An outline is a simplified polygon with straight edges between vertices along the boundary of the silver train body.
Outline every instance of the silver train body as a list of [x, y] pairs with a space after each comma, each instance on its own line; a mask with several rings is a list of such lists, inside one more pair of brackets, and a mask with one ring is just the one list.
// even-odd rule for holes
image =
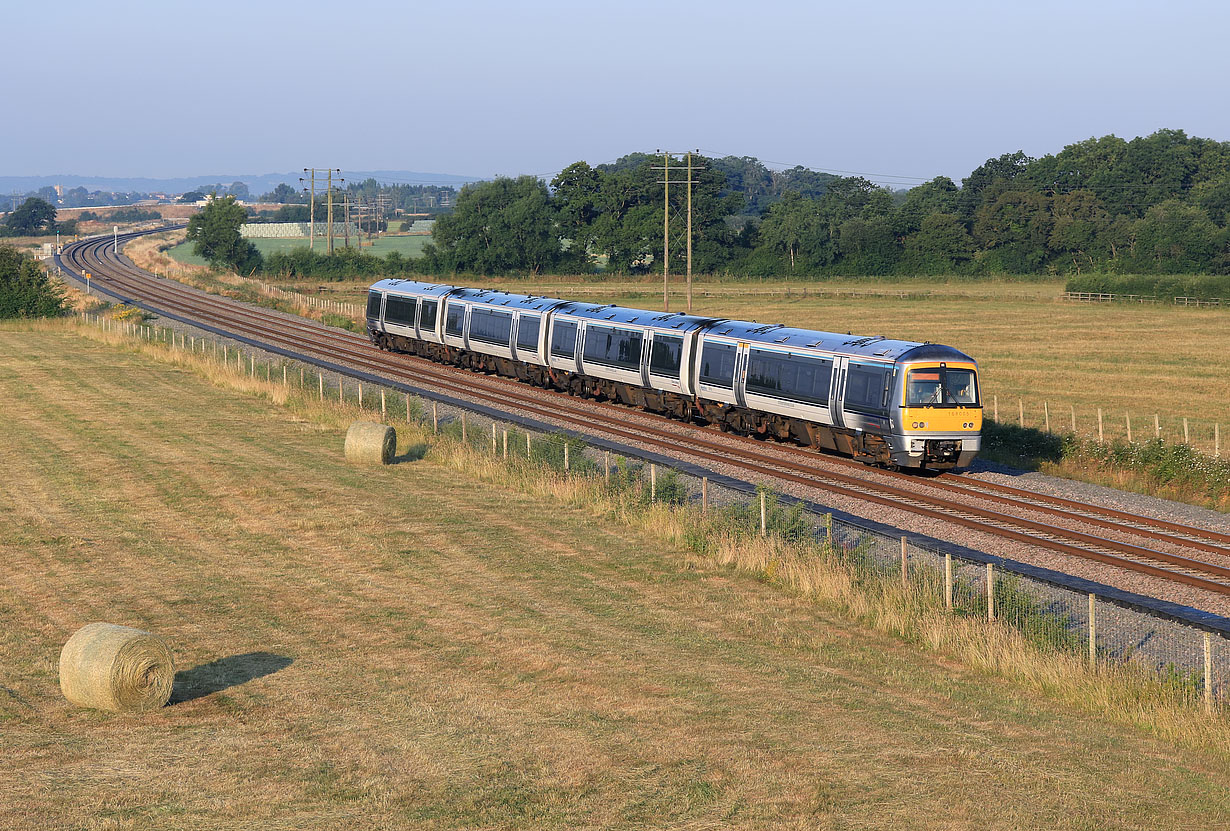
[[951, 347], [644, 310], [487, 290], [393, 279], [371, 285], [366, 312], [368, 333], [378, 348], [407, 353], [597, 399], [613, 401], [686, 420], [701, 420], [741, 434], [774, 438], [847, 454], [862, 461], [891, 467], [945, 469], [968, 466], [980, 449], [981, 412], [975, 360]]

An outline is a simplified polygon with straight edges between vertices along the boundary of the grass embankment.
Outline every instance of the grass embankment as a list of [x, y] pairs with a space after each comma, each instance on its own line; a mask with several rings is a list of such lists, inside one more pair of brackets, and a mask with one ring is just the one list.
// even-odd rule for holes
[[[422, 256], [423, 249], [431, 240], [430, 235], [393, 233], [379, 236], [369, 241], [364, 234], [360, 246], [360, 240], [354, 236], [350, 237], [351, 246], [365, 253], [383, 257], [395, 250], [407, 258]], [[296, 249], [309, 247], [307, 238], [252, 238], [251, 241], [264, 256], [277, 252], [289, 252]], [[183, 242], [167, 250], [167, 255], [182, 264], [204, 266], [207, 262], [195, 254], [191, 243]], [[314, 251], [324, 253], [327, 249], [327, 240], [322, 236], [316, 240]], [[334, 240], [335, 249], [342, 249], [345, 245], [345, 237], [337, 236]]]
[[[889, 582], [860, 585], [850, 572], [781, 541], [713, 537], [698, 543], [688, 515], [602, 491], [596, 481], [555, 477], [403, 426], [396, 467], [358, 470], [340, 459], [344, 427], [358, 412], [212, 366], [206, 360], [59, 323], [0, 326], [0, 391], [6, 402], [6, 440], [0, 447], [0, 619], [5, 753], [0, 760], [0, 825], [13, 828], [354, 827], [858, 827], [1097, 828], [1220, 827], [1230, 821], [1230, 732], [1225, 719], [1167, 703], [1164, 691], [1082, 671], [1080, 661], [1035, 655], [1011, 632], [908, 607]], [[71, 709], [57, 693], [55, 656], [75, 627], [97, 619], [159, 631], [171, 641], [183, 670], [173, 705], [140, 720]]]

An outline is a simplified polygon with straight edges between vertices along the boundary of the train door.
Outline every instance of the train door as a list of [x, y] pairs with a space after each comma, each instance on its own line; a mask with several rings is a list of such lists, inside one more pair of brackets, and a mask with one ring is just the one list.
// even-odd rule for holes
[[832, 387], [829, 398], [830, 418], [833, 425], [837, 427], [844, 427], [843, 408], [845, 383], [848, 367], [848, 359], [840, 356], [835, 356], [832, 374]]
[[748, 342], [739, 342], [736, 356], [733, 388], [736, 404], [741, 407], [747, 407], [746, 399], [745, 384], [750, 351]]

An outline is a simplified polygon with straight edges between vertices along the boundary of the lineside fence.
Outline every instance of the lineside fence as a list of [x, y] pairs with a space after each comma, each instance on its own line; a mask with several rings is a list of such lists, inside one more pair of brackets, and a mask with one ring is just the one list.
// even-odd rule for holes
[[1230, 298], [1201, 298], [1182, 296], [1176, 296], [1172, 298], [1147, 295], [1089, 292], [1064, 292], [1061, 296], [1062, 300], [1078, 302], [1107, 303], [1113, 302], [1151, 304], [1169, 303], [1173, 300], [1173, 305], [1180, 306], [1201, 308], [1206, 307], [1230, 307]]
[[1194, 450], [1219, 459], [1223, 451], [1223, 437], [1219, 422], [1178, 416], [1173, 413], [1114, 411], [1100, 407], [1080, 410], [1074, 405], [1052, 407], [1049, 401], [1025, 403], [1021, 397], [1015, 400], [1016, 407], [1005, 401], [1004, 417], [1001, 421], [999, 396], [993, 394], [989, 416], [997, 423], [1037, 429], [1050, 434], [1071, 433], [1096, 439], [1100, 443], [1121, 439], [1130, 444], [1159, 439], [1187, 445]]
[[605, 448], [535, 425], [471, 411], [396, 387], [337, 376], [331, 381], [316, 367], [293, 360], [269, 361], [266, 353], [127, 320], [81, 315], [82, 323], [153, 344], [254, 381], [259, 380], [316, 401], [392, 424], [411, 422], [442, 438], [458, 441], [502, 464], [530, 465], [566, 478], [586, 477], [612, 493], [631, 494], [646, 506], [661, 503], [723, 519], [732, 532], [818, 542], [819, 557], [828, 557], [869, 592], [900, 591], [904, 611], [918, 621], [934, 615], [1012, 630], [1036, 652], [1086, 664], [1094, 674], [1124, 672], [1142, 679], [1155, 690], [1210, 713], [1225, 714], [1230, 702], [1230, 619], [1171, 604], [968, 549], [899, 536], [868, 522], [839, 517], [818, 506], [676, 463], [667, 466], [661, 457], [639, 457], [628, 447]]

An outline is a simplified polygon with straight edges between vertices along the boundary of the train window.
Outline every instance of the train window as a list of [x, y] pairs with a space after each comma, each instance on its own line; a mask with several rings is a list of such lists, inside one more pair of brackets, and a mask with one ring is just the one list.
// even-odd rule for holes
[[464, 305], [458, 303], [450, 302], [447, 306], [445, 329], [446, 334], [461, 337], [465, 310]]
[[938, 367], [911, 370], [907, 377], [905, 406], [945, 406], [974, 405], [977, 400], [976, 378], [973, 370]]
[[471, 314], [469, 335], [470, 339], [501, 346], [508, 347], [511, 339], [512, 317], [511, 312], [501, 312], [478, 308], [474, 308]]
[[844, 410], [874, 414], [885, 414], [891, 387], [892, 367], [878, 364], [862, 364], [850, 363], [847, 375], [844, 403]]
[[976, 376], [974, 371], [969, 369], [957, 369], [949, 367], [946, 372], [946, 401], [959, 405], [973, 405], [977, 403], [977, 395]]
[[379, 292], [369, 292], [366, 311], [366, 317], [370, 319], [379, 319], [382, 294]]
[[517, 338], [517, 346], [519, 350], [528, 350], [537, 351], [539, 342], [540, 324], [540, 317], [536, 315], [528, 315], [522, 312], [519, 323]]
[[398, 297], [390, 295], [386, 301], [385, 316], [386, 322], [406, 326], [413, 326], [417, 301], [413, 298]]
[[577, 323], [569, 321], [561, 321], [557, 319], [553, 324], [552, 330], [551, 355], [558, 357], [571, 358], [575, 356], [577, 329]]
[[702, 351], [699, 378], [704, 383], [729, 389], [733, 387], [733, 377], [737, 347], [732, 344], [705, 341]]
[[585, 361], [624, 369], [639, 370], [643, 337], [643, 331], [639, 330], [620, 329], [589, 324], [585, 331], [583, 356]]
[[832, 368], [832, 361], [824, 359], [760, 349], [750, 349], [746, 386], [748, 392], [822, 406], [827, 405]]
[[438, 301], [433, 299], [424, 299], [421, 304], [420, 320], [419, 322], [420, 332], [425, 331], [435, 332], [437, 317]]
[[669, 336], [658, 333], [653, 336], [650, 360], [650, 374], [678, 377], [680, 372], [683, 343], [683, 337]]

